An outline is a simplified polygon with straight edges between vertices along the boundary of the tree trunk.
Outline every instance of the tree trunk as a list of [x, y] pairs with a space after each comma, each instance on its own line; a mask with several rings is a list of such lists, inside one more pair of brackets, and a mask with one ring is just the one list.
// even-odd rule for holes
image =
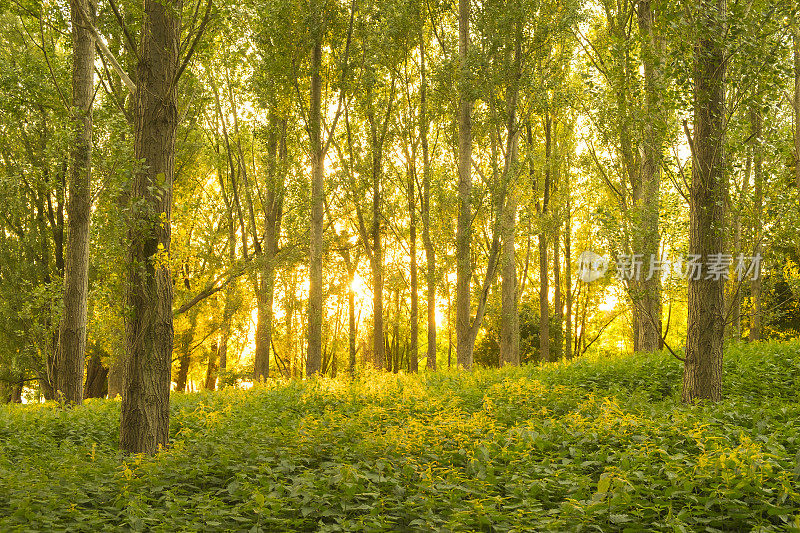
[[[548, 255], [547, 236], [545, 231], [541, 230], [538, 237], [539, 242], [540, 292], [539, 290], [540, 312], [539, 338], [540, 342], [540, 358], [543, 363], [551, 361], [550, 352], [550, 334], [549, 301]], [[552, 141], [551, 127], [552, 123], [549, 113], [545, 120], [545, 161], [543, 195], [542, 207], [539, 214], [543, 218], [548, 212], [549, 202]]]
[[795, 166], [795, 174], [796, 186], [800, 191], [800, 14], [796, 14], [794, 22], [793, 41], [794, 69], [794, 130]]
[[[175, 381], [176, 383], [175, 392], [185, 392], [187, 387], [188, 373], [191, 365], [192, 345], [196, 328], [197, 312], [193, 309], [189, 314], [189, 327], [179, 336], [178, 347], [178, 370]], [[217, 357], [215, 353], [213, 357]]]
[[88, 26], [94, 20], [86, 21], [84, 17], [94, 18], [94, 6], [87, 0], [71, 0], [71, 15], [73, 50], [72, 88], [73, 138], [71, 157], [68, 207], [68, 229], [65, 260], [64, 297], [64, 313], [60, 325], [57, 381], [55, 385], [67, 403], [80, 404], [83, 398], [83, 385], [86, 342], [89, 250], [91, 210], [92, 105], [94, 93], [94, 72], [95, 44], [93, 35]]
[[112, 399], [122, 395], [124, 375], [124, 363], [122, 354], [118, 354], [110, 363], [108, 377], [108, 398]]
[[427, 341], [427, 360], [426, 365], [428, 370], [436, 370], [437, 366], [436, 355], [437, 351], [436, 344], [437, 327], [436, 322], [436, 279], [435, 252], [430, 233], [430, 160], [428, 140], [427, 95], [427, 82], [425, 60], [425, 39], [422, 30], [420, 36], [420, 73], [421, 77], [420, 96], [420, 132], [423, 157], [423, 173], [421, 206], [422, 210], [422, 237], [426, 260], [426, 269]]
[[306, 376], [313, 376], [321, 371], [322, 359], [322, 326], [325, 302], [323, 288], [323, 213], [325, 193], [324, 188], [324, 156], [322, 143], [321, 120], [322, 79], [321, 75], [322, 61], [322, 44], [319, 40], [313, 46], [311, 68], [311, 90], [309, 116], [310, 146], [312, 172], [311, 187], [311, 210], [309, 260], [308, 334], [306, 372]]
[[283, 212], [284, 182], [282, 174], [285, 151], [286, 120], [277, 120], [273, 113], [270, 118], [270, 137], [268, 145], [268, 184], [264, 197], [264, 215], [265, 219], [263, 255], [259, 280], [259, 292], [257, 296], [257, 323], [253, 381], [261, 381], [269, 377], [269, 357], [272, 340], [272, 330], [275, 276], [275, 261], [277, 253]]
[[504, 213], [502, 229], [503, 233], [501, 304], [500, 365], [519, 365], [520, 361], [519, 352], [520, 332], [519, 325], [518, 286], [516, 270], [515, 235], [517, 203], [517, 193], [513, 185], [509, 193], [508, 204]]
[[355, 374], [356, 358], [356, 337], [357, 333], [356, 329], [355, 308], [355, 292], [353, 285], [356, 269], [354, 265], [348, 273], [348, 337], [349, 359], [348, 371], [351, 377]]
[[410, 325], [410, 338], [408, 358], [409, 358], [409, 372], [417, 373], [418, 368], [418, 281], [416, 249], [416, 203], [414, 183], [416, 178], [413, 168], [408, 177], [408, 198], [410, 222], [410, 245], [410, 315], [409, 319]]
[[[747, 198], [749, 193], [749, 185], [752, 166], [752, 151], [747, 153], [742, 187], [738, 199], [739, 205], [734, 211], [733, 215], [734, 221], [734, 258], [744, 254], [742, 211], [744, 207], [745, 198]], [[731, 324], [732, 336], [736, 339], [742, 339], [742, 334], [741, 314], [742, 308], [742, 285], [741, 281], [734, 278], [732, 282], [730, 305]]]
[[456, 353], [458, 365], [464, 369], [471, 369], [473, 361], [473, 343], [470, 320], [470, 281], [472, 276], [471, 251], [471, 196], [472, 188], [471, 165], [471, 115], [472, 103], [470, 95], [468, 66], [470, 0], [459, 0], [459, 51], [459, 64], [460, 68], [459, 83], [458, 126], [458, 197], [459, 205], [456, 240], [457, 270], [456, 305]]
[[103, 365], [99, 351], [92, 349], [92, 354], [89, 359], [86, 370], [86, 379], [83, 392], [83, 398], [104, 398], [108, 392], [108, 379], [109, 368]]
[[212, 349], [209, 354], [206, 375], [204, 385], [205, 390], [216, 391], [216, 386], [218, 374], [218, 354]]
[[572, 280], [571, 245], [571, 203], [569, 182], [569, 178], [565, 179], [566, 195], [566, 224], [564, 236], [565, 250], [565, 274], [566, 304], [565, 343], [565, 356], [567, 360], [571, 360], [573, 356], [572, 338], [572, 323], [573, 303]]
[[[759, 106], [755, 105], [750, 108], [750, 117], [752, 129], [753, 141], [754, 202], [754, 220], [755, 236], [754, 255], [759, 256], [762, 250], [763, 227], [763, 118]], [[753, 305], [749, 335], [749, 341], [761, 340], [763, 333], [762, 288], [762, 280], [759, 276], [752, 280], [750, 285], [752, 304]]]
[[398, 373], [399, 371], [401, 358], [400, 353], [400, 290], [398, 286], [395, 290], [395, 314], [393, 322], [393, 342], [392, 357], [393, 361], [392, 368], [392, 373]]
[[644, 280], [635, 284], [634, 302], [637, 313], [636, 350], [644, 352], [652, 352], [661, 349], [662, 338], [661, 311], [661, 278], [658, 272], [649, 275], [651, 262], [658, 260], [660, 239], [659, 228], [660, 177], [664, 124], [662, 105], [660, 73], [657, 66], [662, 55], [658, 39], [654, 34], [651, 0], [640, 0], [638, 14], [639, 29], [642, 36], [642, 59], [644, 74], [645, 102], [646, 117], [640, 176], [641, 187], [633, 189], [640, 191], [640, 198], [635, 198], [637, 230], [633, 240], [636, 245], [632, 253], [642, 254], [647, 270], [643, 275]]
[[180, 40], [180, 2], [145, 0], [137, 74], [134, 152], [135, 159], [146, 165], [135, 173], [131, 193], [131, 221], [128, 233], [129, 248], [126, 297], [126, 359], [121, 414], [120, 449], [129, 453], [154, 453], [169, 443], [169, 402], [171, 363], [173, 343], [173, 290], [169, 259], [171, 235], [171, 212], [176, 130], [178, 122], [176, 81]]
[[379, 153], [381, 148], [377, 146], [377, 136], [373, 119], [372, 132], [372, 175], [373, 181], [372, 226], [372, 250], [373, 296], [373, 353], [375, 365], [378, 370], [391, 369], [391, 361], [387, 361], [385, 350], [383, 295], [383, 254], [381, 238], [381, 191], [380, 187], [381, 175], [381, 161]]
[[[694, 128], [692, 178], [691, 188], [689, 253], [698, 255], [703, 264], [708, 264], [710, 254], [723, 252], [725, 224], [724, 204], [727, 181], [725, 170], [724, 137], [725, 103], [725, 49], [723, 41], [726, 13], [726, 0], [698, 0], [699, 28], [699, 41], [695, 49], [694, 96]], [[685, 403], [703, 399], [718, 401], [722, 396], [722, 372], [724, 321], [724, 279], [707, 279], [702, 275], [699, 279], [688, 279], [688, 322], [682, 398]]]
[[563, 307], [561, 291], [561, 273], [560, 250], [560, 227], [557, 226], [554, 233], [553, 254], [554, 292], [554, 316], [555, 330], [553, 342], [553, 348], [552, 357], [554, 361], [560, 361], [563, 355]]

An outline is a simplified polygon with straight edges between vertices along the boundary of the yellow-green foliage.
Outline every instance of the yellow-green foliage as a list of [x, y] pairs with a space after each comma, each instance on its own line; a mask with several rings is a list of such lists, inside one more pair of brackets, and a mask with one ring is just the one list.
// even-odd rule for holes
[[679, 401], [681, 364], [670, 355], [624, 356], [558, 365], [411, 376], [370, 374], [353, 381], [320, 379], [312, 382], [272, 383], [252, 389], [173, 396], [171, 447], [152, 458], [120, 456], [117, 450], [118, 401], [89, 401], [83, 408], [63, 410], [51, 405], [0, 407], [0, 531], [551, 531], [800, 531], [800, 396], [800, 344], [789, 343], [728, 347], [725, 364], [726, 400], [716, 405], [684, 406]]

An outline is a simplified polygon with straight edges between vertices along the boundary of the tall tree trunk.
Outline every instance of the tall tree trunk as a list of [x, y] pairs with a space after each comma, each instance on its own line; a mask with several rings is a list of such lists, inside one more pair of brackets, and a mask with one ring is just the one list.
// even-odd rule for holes
[[566, 198], [566, 224], [564, 236], [565, 250], [565, 274], [566, 304], [565, 347], [566, 351], [565, 356], [567, 360], [571, 360], [573, 356], [572, 338], [572, 323], [573, 303], [572, 280], [571, 245], [571, 205], [569, 177], [565, 178]]
[[376, 150], [380, 150], [377, 146], [375, 130], [373, 123], [372, 169], [373, 187], [372, 218], [372, 251], [373, 297], [373, 353], [375, 365], [378, 370], [391, 369], [391, 361], [387, 361], [385, 350], [383, 292], [383, 254], [381, 238], [381, 191], [380, 187], [381, 173], [381, 164], [380, 157]]
[[204, 389], [212, 391], [216, 390], [216, 386], [218, 374], [218, 359], [217, 354], [212, 350], [209, 354], [204, 385]]
[[356, 337], [357, 333], [356, 329], [355, 308], [355, 291], [353, 285], [356, 269], [355, 265], [348, 271], [348, 338], [349, 358], [348, 371], [351, 376], [355, 374], [356, 358]]
[[519, 347], [520, 337], [518, 301], [518, 286], [516, 270], [515, 237], [517, 202], [517, 193], [513, 185], [509, 192], [508, 203], [504, 215], [502, 228], [503, 232], [501, 304], [500, 365], [518, 365], [520, 361]]
[[[744, 253], [742, 213], [745, 199], [749, 194], [749, 190], [750, 176], [752, 168], [752, 151], [748, 151], [746, 159], [745, 168], [742, 187], [738, 199], [739, 205], [734, 211], [733, 215], [734, 223], [734, 258]], [[742, 283], [736, 279], [732, 280], [730, 304], [731, 327], [732, 333], [729, 335], [737, 339], [742, 339], [741, 311], [742, 309]]]
[[516, 269], [516, 214], [518, 206], [517, 175], [518, 171], [519, 128], [516, 115], [521, 63], [521, 33], [519, 23], [514, 26], [514, 77], [509, 87], [507, 101], [508, 118], [506, 126], [507, 142], [506, 158], [503, 179], [508, 182], [508, 201], [501, 219], [502, 246], [501, 267], [502, 274], [501, 303], [500, 365], [518, 365], [520, 361], [519, 347], [520, 339], [518, 298], [519, 300], [519, 287]]
[[395, 290], [395, 308], [393, 324], [393, 342], [392, 357], [393, 361], [392, 370], [393, 374], [399, 372], [401, 358], [400, 353], [400, 290], [398, 286]]
[[71, 0], [71, 15], [73, 50], [72, 91], [73, 135], [70, 170], [68, 207], [68, 229], [65, 260], [64, 297], [64, 313], [60, 325], [58, 356], [57, 389], [67, 403], [80, 404], [83, 398], [83, 385], [86, 344], [89, 248], [91, 208], [92, 105], [94, 93], [94, 74], [95, 44], [93, 34], [88, 27], [94, 20], [86, 21], [84, 17], [94, 18], [94, 6], [87, 0]]
[[264, 196], [264, 238], [263, 255], [259, 278], [259, 289], [257, 297], [257, 313], [256, 342], [254, 362], [254, 382], [269, 378], [269, 357], [272, 340], [272, 330], [275, 276], [275, 264], [283, 212], [284, 182], [282, 173], [286, 150], [286, 120], [279, 120], [273, 113], [270, 118], [270, 129], [268, 147], [268, 182]]
[[311, 191], [311, 212], [309, 258], [308, 336], [306, 367], [306, 375], [311, 376], [320, 372], [322, 363], [322, 326], [324, 310], [323, 273], [323, 213], [325, 192], [324, 187], [324, 156], [322, 143], [321, 120], [322, 79], [321, 75], [322, 61], [322, 43], [318, 40], [313, 46], [311, 68], [311, 90], [309, 116], [310, 148], [312, 168]]
[[416, 180], [415, 172], [412, 165], [412, 170], [409, 174], [408, 179], [408, 198], [410, 222], [410, 246], [410, 315], [409, 319], [410, 323], [409, 364], [408, 371], [416, 373], [418, 369], [418, 285], [416, 235], [416, 201], [414, 184]]
[[[754, 255], [760, 255], [762, 250], [763, 226], [763, 119], [759, 105], [755, 105], [750, 108], [750, 117], [752, 129], [753, 141], [754, 202], [754, 220], [755, 236]], [[763, 333], [762, 288], [762, 279], [758, 276], [751, 281], [750, 288], [753, 307], [749, 335], [749, 341], [761, 340]]]
[[456, 353], [458, 365], [464, 369], [471, 369], [473, 361], [473, 339], [471, 334], [470, 313], [470, 283], [472, 275], [471, 252], [471, 194], [472, 190], [471, 159], [472, 136], [471, 131], [471, 117], [472, 103], [470, 94], [468, 70], [470, 0], [459, 0], [459, 45], [458, 49], [460, 74], [459, 80], [458, 129], [458, 197], [459, 205], [456, 240], [457, 270], [456, 305], [456, 338], [457, 346]]
[[437, 365], [436, 356], [437, 351], [436, 344], [437, 327], [436, 322], [436, 280], [435, 251], [430, 233], [430, 200], [431, 196], [430, 183], [430, 158], [428, 140], [428, 133], [429, 125], [427, 115], [427, 85], [425, 45], [424, 31], [420, 30], [420, 73], [421, 77], [420, 94], [420, 131], [423, 160], [423, 173], [421, 206], [422, 210], [422, 238], [426, 259], [426, 294], [427, 316], [427, 360], [426, 365], [428, 370], [436, 370]]
[[[723, 252], [725, 224], [724, 204], [727, 181], [725, 170], [724, 135], [725, 105], [725, 48], [723, 40], [727, 8], [725, 0], [698, 0], [699, 41], [695, 49], [694, 96], [694, 161], [692, 168], [689, 253], [698, 255], [703, 264], [708, 264], [710, 255]], [[722, 396], [722, 372], [724, 321], [724, 279], [707, 279], [702, 275], [699, 279], [688, 279], [688, 322], [682, 398], [685, 403], [703, 399], [718, 401]]]
[[560, 250], [560, 227], [557, 226], [554, 233], [553, 240], [553, 244], [554, 304], [554, 313], [553, 320], [555, 324], [555, 329], [553, 341], [553, 346], [552, 357], [554, 361], [560, 361], [563, 355], [563, 305], [561, 291], [561, 273]]
[[[540, 310], [539, 338], [540, 342], [540, 358], [542, 362], [550, 362], [550, 330], [549, 307], [549, 289], [547, 232], [541, 230], [538, 237], [539, 242], [540, 292], [539, 290]], [[543, 218], [548, 212], [549, 202], [552, 142], [552, 121], [549, 113], [545, 120], [545, 162], [544, 175], [543, 198], [540, 214]]]
[[178, 342], [178, 352], [179, 362], [177, 374], [175, 379], [177, 392], [185, 392], [187, 384], [189, 370], [191, 365], [192, 345], [196, 328], [197, 316], [196, 307], [189, 311], [189, 325], [187, 329], [180, 334]]
[[176, 130], [178, 122], [176, 81], [180, 40], [180, 1], [145, 0], [137, 74], [134, 152], [136, 161], [144, 161], [145, 167], [135, 173], [131, 193], [131, 223], [128, 234], [129, 248], [127, 283], [126, 359], [121, 414], [120, 448], [127, 453], [154, 453], [169, 442], [169, 400], [172, 350], [173, 346], [173, 290], [169, 259], [171, 235], [171, 212]]
[[[635, 217], [638, 226], [634, 240], [636, 244], [633, 253], [643, 255], [644, 263], [649, 267], [652, 261], [658, 260], [660, 239], [659, 230], [660, 174], [663, 138], [665, 127], [662, 106], [661, 76], [657, 65], [661, 62], [662, 47], [653, 29], [654, 17], [651, 7], [651, 0], [640, 0], [638, 12], [639, 29], [642, 36], [642, 59], [644, 74], [645, 102], [646, 116], [640, 175], [641, 187], [633, 189], [639, 191], [642, 196], [633, 199], [637, 210]], [[644, 274], [644, 281], [635, 283], [638, 294], [633, 295], [638, 316], [635, 349], [644, 352], [652, 352], [661, 349], [662, 338], [661, 285], [660, 273], [655, 272], [651, 277], [649, 269]]]
[[795, 174], [796, 186], [800, 191], [800, 14], [796, 14], [794, 22], [793, 35], [794, 74], [794, 130], [795, 166]]

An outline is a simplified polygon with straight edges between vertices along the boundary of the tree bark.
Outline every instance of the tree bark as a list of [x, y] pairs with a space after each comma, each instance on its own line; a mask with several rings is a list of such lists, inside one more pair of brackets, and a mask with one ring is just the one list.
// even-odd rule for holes
[[509, 191], [508, 204], [504, 213], [503, 224], [503, 235], [501, 303], [500, 365], [519, 365], [520, 361], [519, 350], [520, 335], [518, 301], [518, 286], [516, 270], [515, 237], [516, 215], [518, 201], [515, 186]]
[[173, 292], [170, 262], [172, 184], [174, 169], [175, 141], [178, 119], [176, 81], [180, 40], [180, 1], [145, 0], [140, 44], [135, 101], [134, 154], [137, 161], [143, 161], [144, 166], [135, 173], [131, 193], [131, 219], [128, 235], [129, 244], [126, 301], [126, 352], [120, 434], [120, 447], [124, 452], [151, 454], [168, 445], [169, 429], [169, 399], [173, 334]]
[[456, 352], [457, 362], [460, 367], [468, 370], [472, 368], [474, 344], [471, 334], [470, 313], [470, 281], [472, 276], [471, 251], [471, 196], [472, 188], [471, 165], [471, 117], [472, 103], [470, 95], [470, 81], [468, 60], [469, 44], [469, 32], [470, 0], [459, 0], [459, 45], [458, 49], [460, 72], [459, 78], [458, 129], [458, 199], [459, 205], [456, 241], [457, 267], [456, 306]]
[[383, 255], [381, 233], [381, 189], [380, 185], [382, 168], [381, 155], [382, 147], [378, 146], [376, 128], [373, 117], [370, 121], [371, 125], [372, 151], [372, 186], [373, 190], [372, 213], [372, 246], [371, 263], [373, 278], [373, 353], [375, 365], [378, 370], [391, 369], [391, 361], [387, 361], [385, 348], [384, 325], [383, 286]]
[[104, 398], [108, 392], [108, 377], [109, 369], [102, 362], [100, 354], [98, 350], [93, 350], [87, 365], [86, 374], [86, 379], [83, 392], [83, 398]]
[[57, 389], [67, 403], [78, 404], [82, 403], [86, 344], [89, 250], [91, 211], [92, 106], [94, 91], [94, 73], [95, 43], [93, 34], [88, 26], [94, 22], [84, 20], [85, 16], [94, 18], [94, 6], [87, 0], [71, 0], [71, 15], [73, 50], [72, 89], [73, 139], [71, 154], [68, 206], [68, 229], [65, 258], [64, 301], [64, 313], [60, 325], [58, 355]]
[[286, 153], [286, 120], [280, 120], [273, 114], [270, 118], [270, 135], [267, 149], [268, 165], [267, 187], [264, 196], [264, 236], [263, 257], [259, 279], [259, 291], [257, 301], [257, 325], [253, 380], [258, 381], [269, 377], [269, 357], [272, 340], [272, 332], [275, 274], [275, 263], [280, 235], [283, 212], [283, 201], [285, 189], [284, 180], [281, 174], [284, 167], [283, 163]]
[[416, 235], [417, 224], [416, 217], [416, 200], [414, 183], [417, 180], [412, 165], [412, 169], [408, 177], [408, 199], [410, 222], [409, 234], [410, 244], [410, 315], [409, 319], [410, 325], [410, 337], [408, 358], [409, 362], [409, 372], [417, 373], [418, 369], [418, 286]]
[[571, 360], [573, 356], [573, 350], [572, 343], [573, 339], [572, 332], [573, 295], [572, 286], [571, 240], [571, 205], [569, 177], [565, 179], [566, 197], [566, 224], [564, 236], [565, 250], [565, 274], [566, 304], [565, 343], [565, 356], [567, 360]]
[[[727, 181], [725, 170], [724, 135], [725, 105], [725, 49], [723, 40], [727, 7], [726, 0], [698, 0], [699, 40], [695, 49], [694, 72], [694, 125], [693, 156], [690, 213], [690, 230], [689, 253], [699, 256], [703, 264], [708, 264], [710, 254], [723, 252], [725, 224], [724, 204]], [[724, 279], [708, 279], [703, 276], [688, 281], [688, 322], [682, 398], [685, 403], [703, 399], [717, 401], [722, 398], [722, 371], [724, 324]]]
[[[549, 286], [547, 233], [542, 229], [538, 235], [539, 247], [539, 274], [540, 288], [539, 292], [540, 312], [539, 337], [540, 343], [540, 358], [542, 362], [550, 362], [550, 330], [549, 307]], [[549, 202], [552, 141], [552, 135], [551, 131], [552, 121], [549, 113], [545, 120], [545, 161], [543, 195], [540, 217], [544, 217], [548, 212]]]
[[[176, 383], [175, 392], [185, 392], [187, 387], [188, 373], [191, 365], [192, 345], [194, 338], [196, 328], [197, 314], [196, 310], [189, 313], [189, 325], [187, 329], [180, 334], [178, 342], [178, 369], [175, 381]], [[216, 358], [216, 354], [212, 357]]]
[[794, 22], [793, 41], [794, 71], [794, 131], [795, 165], [795, 174], [796, 186], [800, 191], [800, 14], [796, 14]]
[[651, 0], [639, 0], [638, 23], [642, 39], [642, 61], [644, 73], [645, 105], [645, 119], [640, 176], [640, 187], [634, 187], [634, 191], [639, 193], [634, 200], [636, 229], [633, 254], [642, 254], [647, 271], [643, 273], [644, 281], [634, 283], [634, 303], [637, 313], [636, 350], [643, 352], [653, 352], [662, 348], [661, 278], [659, 272], [649, 276], [650, 261], [658, 259], [660, 239], [659, 229], [660, 175], [664, 125], [660, 72], [657, 66], [662, 55], [660, 43], [653, 30], [654, 16], [651, 7]]
[[431, 196], [430, 183], [430, 159], [428, 139], [428, 133], [429, 125], [427, 115], [427, 80], [425, 58], [425, 42], [424, 33], [420, 31], [420, 74], [421, 78], [420, 93], [420, 130], [423, 164], [422, 198], [421, 202], [422, 214], [422, 238], [426, 259], [426, 294], [427, 316], [427, 360], [426, 365], [428, 370], [436, 371], [437, 365], [436, 356], [437, 352], [436, 341], [437, 332], [436, 315], [436, 278], [435, 251], [430, 233], [430, 200]]
[[309, 257], [308, 337], [306, 360], [306, 376], [313, 376], [321, 371], [322, 359], [322, 324], [325, 305], [323, 287], [323, 229], [324, 187], [324, 156], [322, 143], [321, 122], [322, 79], [321, 75], [322, 61], [322, 43], [318, 40], [313, 46], [311, 66], [311, 90], [309, 116], [310, 146], [312, 172], [311, 187], [311, 211]]
[[[762, 250], [763, 228], [763, 124], [763, 118], [759, 106], [755, 105], [750, 108], [750, 119], [752, 128], [753, 142], [754, 211], [753, 219], [755, 234], [754, 255], [760, 255]], [[763, 334], [762, 287], [762, 281], [759, 275], [750, 282], [751, 297], [753, 306], [748, 340], [752, 342], [761, 339]]]

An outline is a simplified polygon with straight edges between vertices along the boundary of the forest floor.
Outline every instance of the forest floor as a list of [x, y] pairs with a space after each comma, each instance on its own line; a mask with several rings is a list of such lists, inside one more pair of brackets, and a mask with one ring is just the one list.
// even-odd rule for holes
[[715, 405], [687, 406], [680, 403], [681, 363], [668, 354], [587, 359], [564, 365], [424, 374], [419, 376], [369, 374], [356, 379], [279, 383], [242, 390], [172, 395], [171, 447], [152, 458], [122, 457], [118, 451], [119, 401], [90, 399], [83, 408], [63, 410], [51, 404], [0, 406], [0, 531], [659, 531], [800, 531], [800, 342], [729, 346], [725, 358], [725, 400]]

